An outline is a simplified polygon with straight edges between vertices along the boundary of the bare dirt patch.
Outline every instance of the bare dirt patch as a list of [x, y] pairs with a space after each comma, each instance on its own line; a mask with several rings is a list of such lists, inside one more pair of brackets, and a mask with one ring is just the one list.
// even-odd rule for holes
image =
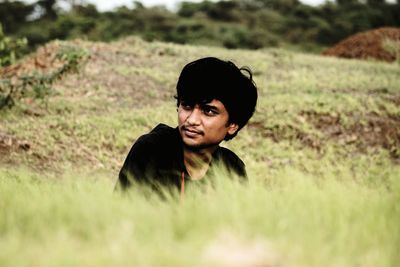
[[275, 143], [285, 140], [294, 140], [298, 141], [303, 145], [319, 151], [329, 142], [334, 142], [342, 146], [355, 146], [359, 152], [366, 153], [369, 148], [382, 148], [388, 151], [393, 159], [400, 159], [400, 116], [391, 114], [387, 114], [367, 113], [368, 114], [357, 113], [345, 114], [346, 120], [343, 119], [343, 115], [336, 113], [327, 113], [312, 111], [302, 111], [298, 114], [304, 118], [306, 122], [312, 125], [321, 134], [306, 132], [292, 125], [282, 125], [270, 127], [266, 127], [262, 124], [258, 122], [253, 122], [249, 124], [249, 129], [260, 131], [263, 137], [272, 139]]
[[50, 73], [60, 68], [65, 64], [65, 60], [61, 59], [57, 55], [61, 47], [60, 42], [51, 42], [42, 47], [40, 47], [37, 51], [26, 58], [22, 62], [9, 66], [0, 69], [0, 77], [4, 78], [8, 78], [37, 73], [45, 74]]
[[331, 139], [341, 144], [354, 144], [362, 151], [366, 151], [368, 147], [381, 147], [388, 150], [392, 156], [397, 158], [400, 156], [399, 152], [400, 146], [400, 116], [388, 114], [383, 115], [375, 113], [359, 114], [355, 113], [351, 114], [347, 114], [347, 118], [351, 120], [345, 124], [342, 123], [340, 114], [334, 115], [327, 113], [319, 113], [312, 111], [306, 111], [302, 113], [312, 125], [323, 133], [327, 139]]
[[270, 139], [277, 143], [278, 143], [284, 140], [295, 140], [306, 146], [320, 151], [322, 145], [321, 141], [317, 137], [302, 130], [298, 127], [288, 124], [268, 126], [264, 126], [262, 122], [250, 122], [247, 126], [251, 131], [256, 131], [261, 134], [262, 137]]
[[400, 42], [400, 28], [385, 27], [355, 34], [343, 40], [334, 46], [322, 52], [323, 55], [339, 57], [344, 58], [351, 58], [364, 59], [373, 58], [379, 60], [385, 61], [392, 62], [396, 60], [396, 54], [387, 50], [384, 46], [385, 46], [384, 42], [388, 40], [395, 42]]

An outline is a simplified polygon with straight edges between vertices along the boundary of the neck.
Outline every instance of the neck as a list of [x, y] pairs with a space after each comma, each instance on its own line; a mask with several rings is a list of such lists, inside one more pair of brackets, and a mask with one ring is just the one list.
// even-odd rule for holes
[[191, 149], [186, 147], [185, 146], [183, 151], [184, 159], [184, 163], [187, 170], [189, 174], [193, 180], [198, 180], [204, 177], [209, 167], [209, 165], [212, 159], [212, 153], [216, 150], [218, 146], [212, 146], [214, 147], [209, 147], [196, 150]]

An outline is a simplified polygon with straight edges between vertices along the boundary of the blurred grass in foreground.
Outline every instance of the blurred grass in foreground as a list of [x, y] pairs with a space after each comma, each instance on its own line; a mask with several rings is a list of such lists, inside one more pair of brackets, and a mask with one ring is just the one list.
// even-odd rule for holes
[[[40, 177], [28, 171], [0, 169], [0, 266], [217, 266], [224, 256], [224, 247], [231, 248], [234, 241], [244, 246], [230, 252], [229, 258], [242, 249], [244, 254], [257, 242], [269, 246], [257, 246], [261, 253], [255, 253], [253, 258], [268, 255], [274, 259], [272, 266], [393, 266], [400, 260], [398, 253], [400, 242], [400, 175], [399, 168], [387, 173], [385, 183], [369, 185], [367, 181], [358, 183], [350, 177], [322, 178], [283, 168], [275, 177], [281, 182], [266, 186], [261, 183], [262, 179], [251, 179], [248, 185], [244, 186], [225, 178], [226, 174], [218, 174], [215, 189], [203, 190], [190, 189], [182, 202], [174, 195], [163, 201], [154, 196], [146, 196], [135, 189], [129, 196], [113, 192], [114, 181], [104, 177], [89, 177], [83, 179], [82, 175], [70, 174], [58, 179]], [[220, 248], [216, 251], [218, 260], [208, 257], [216, 242]], [[266, 266], [268, 258], [259, 260]], [[231, 238], [221, 238], [227, 235]]]

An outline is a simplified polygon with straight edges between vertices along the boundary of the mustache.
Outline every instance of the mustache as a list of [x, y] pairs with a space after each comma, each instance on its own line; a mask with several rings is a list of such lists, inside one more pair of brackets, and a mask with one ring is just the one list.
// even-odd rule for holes
[[197, 129], [193, 127], [186, 125], [182, 125], [181, 128], [183, 130], [196, 133], [199, 134], [203, 134], [203, 131]]

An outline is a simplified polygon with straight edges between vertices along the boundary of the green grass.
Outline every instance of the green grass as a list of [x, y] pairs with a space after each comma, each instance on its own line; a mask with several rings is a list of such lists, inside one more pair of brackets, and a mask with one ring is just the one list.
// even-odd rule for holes
[[[74, 174], [67, 174], [56, 179], [44, 179], [27, 171], [1, 170], [0, 191], [1, 214], [0, 227], [0, 266], [120, 266], [124, 265], [143, 266], [213, 266], [213, 262], [205, 262], [205, 254], [212, 244], [223, 235], [228, 235], [246, 245], [261, 241], [267, 243], [282, 266], [392, 266], [398, 259], [400, 209], [398, 205], [400, 198], [399, 168], [394, 172], [386, 173], [387, 183], [370, 185], [353, 181], [351, 174], [343, 175], [338, 179], [333, 175], [323, 178], [305, 174], [288, 169], [282, 170], [273, 178], [278, 180], [275, 184], [266, 186], [253, 180], [247, 187], [225, 179], [225, 175], [217, 176], [217, 186], [204, 192], [193, 189], [188, 191], [182, 202], [174, 195], [163, 201], [154, 196], [146, 196], [137, 189], [128, 196], [113, 192], [114, 181], [103, 176], [82, 176]], [[220, 246], [229, 248], [229, 242], [220, 241]]]
[[[0, 110], [0, 266], [232, 266], [210, 259], [209, 252], [215, 250], [220, 260], [248, 251], [253, 259], [266, 263], [268, 257], [273, 266], [374, 266], [393, 267], [399, 262], [398, 249], [400, 245], [400, 164], [400, 130], [400, 69], [398, 64], [328, 58], [276, 49], [266, 49], [257, 51], [235, 50], [201, 46], [185, 46], [155, 42], [147, 43], [135, 38], [109, 44], [77, 41], [72, 43], [88, 50], [92, 56], [80, 74], [69, 75], [56, 85], [46, 104], [23, 102], [13, 110]], [[245, 127], [234, 140], [223, 144], [236, 152], [246, 163], [251, 183], [244, 187], [227, 180], [224, 172], [217, 175], [218, 182], [215, 189], [200, 190], [190, 189], [182, 203], [176, 195], [163, 200], [135, 188], [129, 197], [113, 192], [116, 177], [130, 147], [138, 136], [149, 131], [159, 122], [176, 125], [176, 106], [173, 98], [176, 80], [182, 67], [191, 60], [210, 55], [232, 60], [238, 64], [251, 67], [259, 90], [257, 110], [249, 127]], [[18, 147], [20, 142], [26, 142], [31, 146], [26, 151]], [[11, 146], [1, 139], [6, 135], [13, 139]]]

